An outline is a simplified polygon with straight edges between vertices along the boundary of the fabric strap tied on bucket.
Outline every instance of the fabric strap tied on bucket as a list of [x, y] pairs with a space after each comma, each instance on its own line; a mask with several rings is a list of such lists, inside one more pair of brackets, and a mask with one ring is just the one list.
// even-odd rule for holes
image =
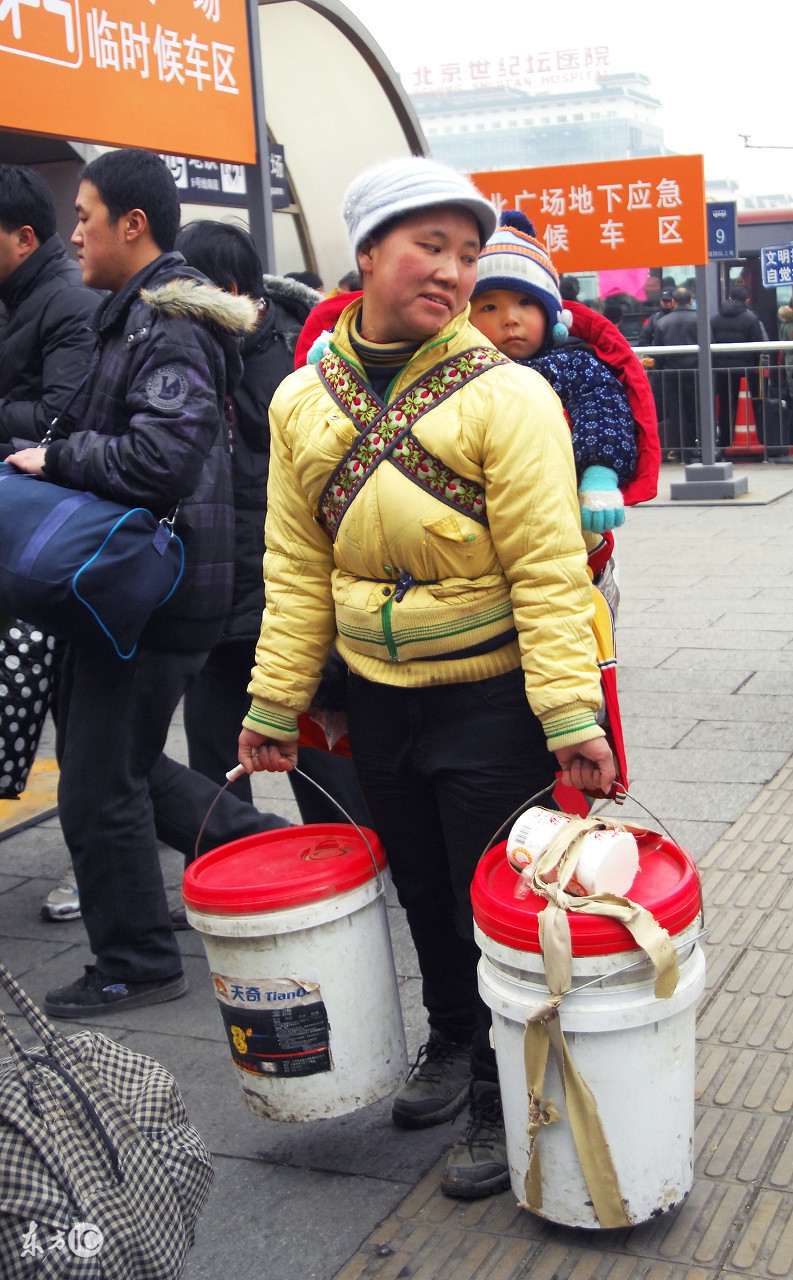
[[677, 952], [669, 936], [647, 909], [628, 899], [611, 894], [572, 896], [565, 891], [576, 869], [586, 834], [603, 829], [627, 830], [623, 824], [600, 818], [572, 818], [555, 836], [534, 866], [530, 887], [548, 902], [539, 916], [539, 937], [550, 997], [529, 1014], [524, 1034], [524, 1058], [529, 1104], [528, 1124], [529, 1156], [522, 1206], [538, 1213], [542, 1210], [542, 1181], [538, 1138], [543, 1127], [560, 1120], [552, 1100], [543, 1101], [542, 1095], [549, 1048], [553, 1048], [578, 1157], [597, 1218], [602, 1228], [629, 1226], [617, 1176], [594, 1096], [574, 1065], [560, 1025], [559, 1006], [572, 985], [572, 950], [568, 910], [608, 916], [623, 922], [656, 969], [655, 997], [668, 1000], [674, 993], [679, 979]]

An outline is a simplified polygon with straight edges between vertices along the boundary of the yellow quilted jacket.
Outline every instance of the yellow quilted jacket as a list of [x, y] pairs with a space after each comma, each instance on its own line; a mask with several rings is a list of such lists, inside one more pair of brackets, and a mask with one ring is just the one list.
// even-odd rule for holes
[[[346, 511], [333, 544], [316, 519], [323, 490], [355, 438], [357, 428], [324, 387], [315, 365], [299, 369], [281, 384], [269, 409], [272, 433], [265, 562], [266, 605], [251, 685], [253, 700], [245, 725], [280, 740], [297, 737], [296, 715], [308, 707], [333, 640], [352, 671], [372, 681], [404, 686], [479, 680], [523, 665], [528, 701], [544, 725], [550, 748], [599, 736], [593, 717], [601, 699], [592, 628], [592, 595], [581, 532], [570, 434], [556, 394], [539, 374], [512, 363], [490, 368], [416, 420], [412, 432], [425, 448], [465, 480], [476, 481], [485, 488], [488, 527], [428, 493], [387, 460], [377, 467]], [[490, 345], [468, 321], [467, 310], [421, 347], [388, 392], [389, 403], [436, 366], [470, 348]], [[347, 328], [360, 303], [355, 302], [340, 316], [331, 348], [357, 368]], [[399, 599], [395, 587], [405, 571], [416, 581]], [[465, 650], [487, 648], [488, 642], [498, 647], [468, 657]]]

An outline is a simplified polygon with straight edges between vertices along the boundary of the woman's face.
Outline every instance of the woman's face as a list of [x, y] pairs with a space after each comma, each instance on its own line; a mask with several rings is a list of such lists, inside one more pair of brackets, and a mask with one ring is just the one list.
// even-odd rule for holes
[[368, 241], [358, 255], [364, 291], [361, 330], [364, 337], [374, 341], [423, 341], [433, 336], [464, 309], [475, 284], [480, 246], [478, 223], [468, 211], [452, 206], [437, 206], [422, 210], [405, 218], [378, 242]]

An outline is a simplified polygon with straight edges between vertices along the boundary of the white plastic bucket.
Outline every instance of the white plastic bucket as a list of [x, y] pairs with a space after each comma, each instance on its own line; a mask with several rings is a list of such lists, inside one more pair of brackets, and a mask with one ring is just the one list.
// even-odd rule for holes
[[212, 850], [187, 868], [183, 890], [188, 920], [202, 936], [238, 1082], [246, 1105], [259, 1116], [278, 1121], [302, 1121], [342, 1115], [386, 1097], [406, 1078], [407, 1054], [384, 895], [389, 881], [383, 851], [373, 832], [365, 832], [379, 861], [377, 871], [360, 832], [344, 824], [318, 824], [265, 833]]
[[[705, 983], [705, 959], [697, 943], [699, 898], [694, 863], [668, 840], [637, 832], [642, 870], [629, 896], [652, 910], [679, 947], [680, 978], [672, 999], [658, 1000], [653, 991], [655, 972], [622, 925], [599, 916], [571, 916], [573, 988], [560, 1005], [560, 1021], [573, 1062], [594, 1096], [615, 1169], [627, 1219], [631, 1224], [643, 1222], [680, 1204], [693, 1184], [695, 1049], [695, 1005]], [[480, 947], [479, 990], [493, 1014], [493, 1036], [498, 1065], [512, 1189], [522, 1203], [529, 1157], [528, 1102], [523, 1043], [527, 1015], [549, 997], [536, 931], [537, 913], [545, 907], [542, 899], [514, 900], [515, 871], [503, 872], [503, 844], [482, 859], [473, 890], [476, 941]], [[558, 1122], [543, 1127], [537, 1139], [542, 1181], [542, 1218], [571, 1227], [600, 1228], [574, 1144], [554, 1055], [549, 1052], [542, 1101], [552, 1100], [560, 1115]], [[614, 950], [613, 930], [623, 931], [625, 950]], [[521, 911], [527, 912], [526, 938], [519, 937]], [[576, 936], [586, 952], [576, 955]], [[597, 937], [608, 943], [599, 953]], [[596, 984], [576, 991], [595, 978]]]

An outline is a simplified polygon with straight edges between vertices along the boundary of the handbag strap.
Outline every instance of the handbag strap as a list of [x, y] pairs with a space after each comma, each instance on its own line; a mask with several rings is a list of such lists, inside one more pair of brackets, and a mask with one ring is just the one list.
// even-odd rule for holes
[[24, 1132], [41, 1159], [76, 1209], [94, 1189], [96, 1170], [94, 1166], [84, 1170], [78, 1168], [72, 1158], [72, 1129], [63, 1113], [61, 1104], [40, 1073], [40, 1067], [52, 1071], [62, 1079], [79, 1103], [93, 1131], [104, 1149], [113, 1176], [118, 1184], [123, 1182], [119, 1151], [88, 1092], [74, 1075], [49, 1055], [27, 1051], [8, 1023], [4, 1012], [0, 1009], [0, 1034], [8, 1045], [13, 1063], [28, 1097], [28, 1104], [35, 1119], [32, 1127], [26, 1125]]
[[89, 368], [61, 410], [52, 420], [49, 428], [42, 439], [40, 447], [46, 447], [52, 440], [52, 433], [54, 428], [57, 424], [68, 412], [76, 400], [79, 394], [92, 375], [94, 362], [90, 361]]
[[[4, 1012], [0, 1008], [0, 1033], [8, 1045], [12, 1060], [35, 1111], [57, 1126], [61, 1119], [58, 1103], [40, 1075], [40, 1067], [52, 1071], [64, 1081], [77, 1099], [106, 1152], [114, 1176], [121, 1182], [119, 1151], [120, 1132], [113, 1136], [108, 1132], [107, 1121], [117, 1119], [107, 1114], [101, 1115], [78, 1076], [84, 1065], [66, 1038], [61, 1035], [30, 998], [8, 969], [0, 961], [0, 983], [44, 1045], [46, 1054], [26, 1050], [8, 1023]], [[71, 1195], [76, 1187], [70, 1176], [66, 1181]]]
[[27, 1091], [29, 1097], [35, 1106], [33, 1081], [35, 1077], [36, 1069], [30, 1055], [8, 1023], [4, 1011], [0, 1009], [0, 1034], [5, 1041], [9, 1049], [12, 1062]]
[[29, 997], [5, 965], [0, 962], [0, 985], [10, 996], [17, 1008], [37, 1035], [48, 1052], [53, 1044], [61, 1046], [66, 1044], [66, 1040]]
[[349, 506], [378, 465], [388, 457], [412, 480], [449, 505], [463, 509], [474, 518], [486, 524], [484, 490], [478, 483], [456, 476], [443, 462], [429, 454], [412, 434], [412, 427], [422, 415], [442, 402], [471, 380], [495, 366], [510, 362], [493, 348], [479, 347], [466, 350], [450, 360], [440, 363], [406, 389], [391, 405], [383, 405], [346, 360], [331, 351], [317, 365], [320, 378], [333, 399], [356, 424], [359, 434], [331, 476], [320, 498], [318, 518], [328, 536], [334, 541], [341, 521]]

